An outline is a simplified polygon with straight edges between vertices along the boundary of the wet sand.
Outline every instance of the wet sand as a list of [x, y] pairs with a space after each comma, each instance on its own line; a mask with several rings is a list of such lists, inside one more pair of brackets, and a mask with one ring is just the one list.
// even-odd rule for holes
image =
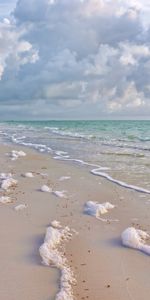
[[[60, 273], [55, 268], [42, 266], [38, 248], [43, 242], [47, 226], [54, 220], [60, 221], [62, 225], [75, 229], [78, 233], [73, 235], [72, 239], [65, 244], [65, 254], [76, 278], [77, 282], [73, 289], [75, 299], [106, 300], [126, 299], [136, 300], [147, 299], [150, 293], [149, 276], [150, 278], [149, 256], [139, 251], [123, 247], [120, 238], [122, 231], [126, 228], [131, 226], [142, 229], [150, 233], [149, 213], [150, 209], [150, 195], [145, 194], [119, 187], [103, 178], [89, 174], [88, 168], [61, 161], [57, 161], [48, 156], [26, 148], [1, 146], [0, 151], [0, 158], [1, 172], [12, 173], [14, 179], [18, 180], [18, 187], [11, 188], [9, 196], [13, 199], [13, 203], [7, 204], [0, 204], [0, 234], [1, 238], [0, 257], [1, 272], [0, 289], [0, 299], [7, 300], [25, 299], [32, 300], [53, 300], [59, 288]], [[84, 205], [89, 200], [102, 203], [107, 201], [117, 206], [102, 218], [119, 219], [119, 222], [104, 222], [84, 213]], [[56, 197], [53, 193], [45, 193], [40, 191], [41, 186], [46, 184], [56, 191], [66, 190], [67, 198]], [[13, 161], [5, 154], [13, 149], [26, 151], [27, 156]], [[15, 212], [14, 207], [20, 204], [26, 204], [28, 208]], [[27, 172], [33, 172], [34, 178], [28, 178], [21, 176]], [[64, 175], [72, 178], [65, 180], [59, 180]], [[47, 177], [40, 174], [47, 173]]]

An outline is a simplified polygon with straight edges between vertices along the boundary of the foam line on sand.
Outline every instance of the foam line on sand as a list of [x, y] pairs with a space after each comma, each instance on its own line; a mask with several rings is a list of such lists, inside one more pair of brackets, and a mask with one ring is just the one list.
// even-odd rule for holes
[[50, 265], [54, 266], [58, 269], [59, 269], [61, 273], [60, 284], [60, 289], [55, 298], [57, 300], [72, 300], [74, 299], [72, 286], [76, 283], [73, 272], [68, 264], [66, 257], [64, 255], [64, 250], [63, 253], [60, 249], [60, 246], [62, 246], [64, 241], [71, 239], [72, 235], [72, 233], [69, 227], [67, 226], [63, 228], [58, 221], [53, 221], [49, 227], [47, 228], [46, 233], [44, 240], [44, 243], [40, 246], [39, 251], [43, 262], [46, 266], [50, 266]]
[[53, 158], [57, 160], [71, 161], [74, 162], [81, 164], [82, 166], [86, 166], [95, 167], [90, 172], [94, 175], [100, 176], [118, 185], [128, 189], [134, 190], [138, 192], [149, 194], [150, 194], [150, 190], [142, 188], [143, 187], [134, 186], [136, 185], [131, 185], [127, 183], [116, 179], [112, 177], [108, 174], [102, 171], [106, 170], [110, 170], [110, 168], [104, 167], [103, 167], [89, 163], [79, 159], [67, 158], [66, 158], [63, 156], [54, 156]]
[[91, 173], [95, 175], [97, 175], [103, 177], [112, 182], [123, 187], [134, 190], [140, 192], [148, 194], [150, 194], [150, 190], [145, 189], [137, 186], [131, 185], [119, 180], [115, 179], [106, 173], [102, 172], [101, 173], [101, 168], [97, 168], [99, 169], [95, 169], [91, 170]]

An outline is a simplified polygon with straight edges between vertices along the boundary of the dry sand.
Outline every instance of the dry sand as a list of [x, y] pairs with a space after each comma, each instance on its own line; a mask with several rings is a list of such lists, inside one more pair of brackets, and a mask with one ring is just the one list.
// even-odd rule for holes
[[[95, 176], [89, 173], [87, 168], [83, 168], [66, 162], [56, 161], [47, 155], [42, 155], [32, 150], [19, 147], [14, 149], [26, 151], [27, 156], [13, 161], [5, 154], [15, 148], [0, 146], [0, 172], [11, 172], [14, 178], [18, 180], [18, 184], [16, 188], [11, 189], [9, 196], [13, 198], [13, 203], [7, 204], [0, 204], [0, 235], [1, 239], [0, 256], [0, 300], [53, 300], [59, 288], [59, 272], [54, 268], [46, 267], [41, 264], [41, 258], [39, 254], [39, 248], [43, 241], [47, 227], [53, 219], [60, 221], [63, 226], [67, 225], [76, 230], [79, 234], [73, 236], [72, 240], [66, 243], [65, 254], [77, 280], [77, 285], [73, 287], [75, 299], [106, 300], [134, 300], [149, 299], [150, 291], [150, 267], [149, 263], [150, 257], [136, 250], [126, 248], [121, 245], [120, 235], [125, 228], [131, 226], [143, 229], [150, 233], [149, 213], [150, 209], [150, 196], [120, 187], [100, 177]], [[108, 201], [117, 206], [103, 217], [113, 219], [118, 219], [120, 222], [103, 222], [83, 212], [85, 202], [90, 200], [102, 203]], [[56, 191], [67, 190], [67, 198], [60, 198], [52, 193], [45, 193], [40, 191], [41, 186], [46, 184]], [[16, 212], [14, 207], [20, 204], [26, 204], [27, 208]], [[33, 172], [34, 178], [28, 178], [21, 176], [27, 172]], [[60, 176], [72, 177], [67, 180], [59, 181]], [[47, 178], [39, 173], [48, 173]]]

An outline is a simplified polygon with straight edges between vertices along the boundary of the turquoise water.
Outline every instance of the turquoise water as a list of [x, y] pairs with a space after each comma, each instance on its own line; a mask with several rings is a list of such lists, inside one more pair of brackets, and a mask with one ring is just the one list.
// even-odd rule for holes
[[121, 140], [129, 142], [133, 141], [136, 142], [142, 141], [146, 142], [150, 142], [150, 126], [150, 121], [26, 121], [22, 122], [10, 122], [4, 123], [10, 126], [16, 128], [21, 124], [31, 129], [31, 127], [38, 129], [42, 128], [43, 130], [48, 129], [52, 132], [57, 134], [70, 136], [75, 137], [84, 137], [103, 140], [108, 140], [108, 138], [120, 141]]
[[94, 164], [108, 169], [107, 173], [114, 178], [121, 180], [128, 181], [129, 184], [137, 184], [146, 188], [150, 188], [150, 121], [26, 121], [22, 122], [4, 122], [0, 123], [0, 143], [15, 143], [34, 148], [41, 152], [46, 152], [58, 159], [73, 160], [81, 160], [90, 164]]

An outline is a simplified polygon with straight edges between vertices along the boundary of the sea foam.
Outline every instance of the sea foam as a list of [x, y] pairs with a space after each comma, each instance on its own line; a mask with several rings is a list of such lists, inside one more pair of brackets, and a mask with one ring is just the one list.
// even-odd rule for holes
[[106, 173], [102, 172], [101, 173], [101, 168], [99, 168], [91, 170], [91, 172], [92, 174], [97, 175], [103, 177], [112, 182], [115, 183], [120, 186], [130, 189], [140, 192], [150, 194], [150, 190], [145, 189], [137, 186], [131, 185], [119, 180], [115, 179]]
[[17, 185], [17, 180], [13, 179], [11, 173], [5, 174], [6, 173], [1, 173], [0, 176], [0, 187], [4, 190], [8, 190], [9, 188]]
[[128, 189], [135, 190], [135, 191], [143, 193], [150, 194], [150, 190], [140, 187], [134, 185], [128, 184], [125, 182], [118, 180], [114, 178], [108, 174], [102, 171], [106, 170], [110, 170], [110, 168], [106, 167], [102, 167], [98, 165], [92, 164], [79, 159], [69, 158], [63, 156], [57, 153], [57, 156], [52, 157], [57, 160], [71, 161], [77, 163], [81, 164], [83, 166], [95, 167], [90, 172], [94, 175], [100, 176], [118, 185]]
[[150, 237], [149, 234], [148, 234], [144, 231], [133, 228], [135, 227], [130, 227], [126, 229], [125, 229], [122, 234], [121, 236], [122, 242], [123, 245], [134, 249], [137, 249], [149, 255], [150, 255], [150, 245], [145, 244], [146, 240]]
[[115, 207], [114, 205], [108, 202], [106, 202], [102, 204], [96, 203], [98, 202], [89, 201], [87, 202], [86, 202], [84, 210], [87, 214], [94, 216], [98, 219], [102, 219], [99, 217], [103, 214], [107, 213], [107, 212]]
[[10, 155], [11, 159], [12, 160], [16, 160], [20, 157], [22, 157], [26, 156], [26, 153], [22, 151], [12, 150], [9, 155]]
[[12, 203], [13, 202], [11, 198], [7, 196], [4, 196], [0, 197], [0, 203], [5, 204]]
[[39, 249], [40, 255], [42, 258], [43, 263], [48, 266], [52, 265], [53, 266], [60, 270], [61, 274], [60, 283], [60, 290], [57, 294], [55, 299], [58, 300], [72, 300], [74, 299], [72, 287], [76, 282], [73, 272], [68, 264], [66, 257], [64, 256], [64, 252], [59, 249], [63, 242], [68, 240], [71, 239], [72, 235], [70, 228], [67, 226], [63, 228], [58, 221], [53, 221], [49, 227], [47, 228], [45, 237], [44, 242]]

